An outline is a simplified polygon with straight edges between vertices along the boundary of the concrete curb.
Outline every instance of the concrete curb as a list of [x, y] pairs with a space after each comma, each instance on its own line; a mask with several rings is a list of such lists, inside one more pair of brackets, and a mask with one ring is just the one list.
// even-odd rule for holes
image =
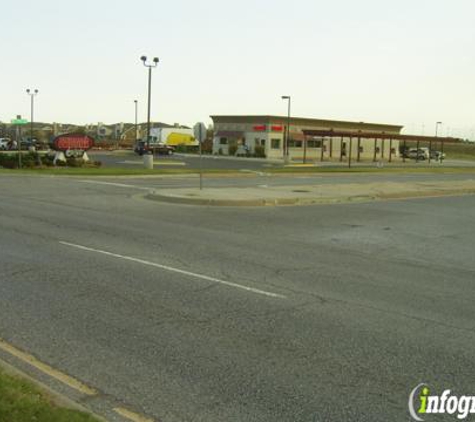
[[405, 199], [429, 197], [454, 196], [468, 195], [475, 194], [475, 189], [461, 189], [450, 191], [438, 190], [415, 192], [400, 192], [387, 194], [367, 195], [361, 195], [334, 197], [306, 197], [284, 198], [270, 198], [238, 199], [234, 200], [210, 198], [198, 198], [179, 196], [163, 195], [155, 193], [149, 193], [145, 195], [146, 199], [154, 201], [186, 205], [209, 206], [251, 207], [266, 206], [284, 206], [293, 205], [293, 206], [334, 204], [345, 203], [358, 203], [375, 201], [380, 200]]
[[181, 197], [177, 196], [160, 195], [155, 193], [145, 194], [145, 198], [150, 200], [178, 204], [189, 205], [212, 206], [250, 207], [267, 206], [311, 205], [316, 204], [329, 204], [342, 203], [367, 202], [378, 198], [368, 195], [362, 195], [351, 197], [335, 197], [319, 198], [315, 197], [307, 198], [302, 197], [290, 198], [266, 198], [230, 200], [226, 199], [200, 198]]
[[0, 367], [6, 374], [23, 379], [33, 384], [45, 393], [54, 405], [67, 409], [79, 411], [91, 415], [101, 422], [108, 422], [105, 418], [95, 413], [91, 410], [74, 401], [66, 396], [54, 390], [42, 382], [36, 379], [8, 363], [0, 358]]

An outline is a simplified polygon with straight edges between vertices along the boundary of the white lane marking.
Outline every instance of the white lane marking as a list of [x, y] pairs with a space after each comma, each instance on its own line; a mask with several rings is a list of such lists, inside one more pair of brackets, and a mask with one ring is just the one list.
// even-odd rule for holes
[[286, 299], [286, 296], [266, 291], [243, 285], [204, 275], [160, 264], [145, 260], [123, 255], [75, 244], [63, 241], [59, 241], [60, 244], [71, 247], [90, 252], [93, 252], [109, 256], [142, 264], [185, 275], [213, 282], [231, 287], [274, 298]]
[[140, 186], [124, 184], [120, 183], [106, 182], [97, 181], [89, 180], [79, 180], [79, 182], [93, 184], [106, 185], [118, 187], [128, 188], [132, 188], [142, 190], [146, 190], [148, 191], [154, 189], [152, 188], [144, 187]]
[[[158, 160], [154, 162], [154, 166], [167, 165], [185, 166], [187, 164], [183, 162], [168, 162], [158, 161]], [[122, 164], [139, 165], [143, 165], [143, 162], [141, 161], [129, 161], [125, 160], [127, 161], [120, 161], [116, 163], [118, 164]]]
[[264, 172], [258, 171], [247, 169], [241, 169], [238, 171], [242, 172], [247, 173], [257, 174], [256, 175], [264, 177], [265, 176], [270, 176], [270, 173], [266, 173]]

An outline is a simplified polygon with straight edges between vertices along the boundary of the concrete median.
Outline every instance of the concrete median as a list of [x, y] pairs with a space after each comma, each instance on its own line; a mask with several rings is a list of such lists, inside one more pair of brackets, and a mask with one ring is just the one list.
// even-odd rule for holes
[[397, 183], [393, 182], [313, 185], [269, 186], [238, 188], [206, 188], [202, 190], [189, 188], [183, 189], [167, 189], [153, 190], [146, 195], [146, 199], [181, 204], [215, 206], [257, 206], [300, 205], [363, 202], [375, 200], [438, 196], [475, 194], [475, 179], [468, 179], [461, 181], [414, 182]]

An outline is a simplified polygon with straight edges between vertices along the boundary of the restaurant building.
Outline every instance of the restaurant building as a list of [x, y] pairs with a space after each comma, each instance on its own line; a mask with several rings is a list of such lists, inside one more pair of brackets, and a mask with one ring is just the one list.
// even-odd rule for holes
[[[350, 155], [358, 159], [369, 159], [395, 157], [399, 157], [399, 142], [397, 138], [403, 127], [399, 125], [344, 121], [316, 119], [295, 117], [290, 118], [288, 144], [286, 140], [288, 118], [284, 116], [258, 115], [253, 116], [235, 115], [212, 115], [214, 126], [213, 153], [223, 155], [251, 155], [264, 156], [270, 159], [281, 159], [288, 155], [289, 159], [297, 160], [304, 159], [312, 160], [335, 159], [344, 159]], [[390, 138], [393, 134], [395, 139]]]

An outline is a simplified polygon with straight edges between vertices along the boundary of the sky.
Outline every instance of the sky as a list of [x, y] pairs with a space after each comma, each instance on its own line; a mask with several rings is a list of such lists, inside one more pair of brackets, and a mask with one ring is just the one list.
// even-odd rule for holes
[[286, 115], [287, 106], [280, 96], [292, 96], [292, 116], [398, 124], [405, 125], [405, 133], [433, 135], [437, 121], [443, 122], [438, 134], [475, 139], [475, 0], [238, 0], [133, 0], [73, 0], [0, 0], [0, 19], [2, 31], [0, 61], [0, 121], [8, 122], [18, 114], [30, 119], [30, 99], [25, 92], [27, 88], [40, 90], [35, 102], [35, 121], [84, 124], [134, 122], [134, 100], [138, 101], [139, 121], [146, 121], [147, 101], [147, 70], [139, 59], [143, 55], [160, 58], [159, 64], [152, 72], [152, 121], [192, 125], [199, 121], [210, 123], [210, 114]]

